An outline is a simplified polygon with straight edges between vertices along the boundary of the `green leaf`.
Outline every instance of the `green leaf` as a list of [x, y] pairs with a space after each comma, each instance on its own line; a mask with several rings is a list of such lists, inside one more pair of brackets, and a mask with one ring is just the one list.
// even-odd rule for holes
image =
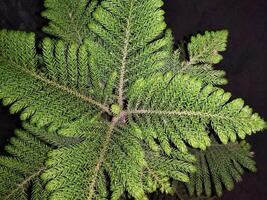
[[225, 77], [226, 72], [222, 70], [218, 70], [214, 69], [213, 65], [209, 63], [198, 63], [196, 64], [186, 60], [181, 57], [181, 50], [179, 49], [175, 51], [174, 51], [173, 55], [170, 60], [169, 63], [170, 66], [168, 70], [173, 72], [175, 74], [186, 75], [190, 75], [191, 77], [195, 77], [199, 79], [208, 84], [217, 85], [224, 85], [228, 83], [227, 79]]
[[70, 1], [60, 0], [55, 1], [53, 0], [45, 0], [44, 5], [46, 9], [41, 15], [49, 20], [49, 26], [43, 28], [43, 31], [52, 35], [67, 42], [73, 42], [82, 43], [84, 38], [88, 37], [89, 31], [88, 25], [91, 20], [91, 15], [95, 8], [97, 4], [97, 0], [90, 0], [88, 3], [88, 0], [74, 0]]
[[204, 84], [197, 79], [193, 79], [188, 76], [180, 75], [173, 77], [172, 72], [166, 75], [157, 74], [145, 79], [141, 79], [136, 82], [129, 91], [128, 111], [125, 112], [133, 116], [129, 120], [135, 130], [139, 130], [138, 135], [142, 134], [147, 140], [158, 139], [163, 149], [168, 154], [170, 145], [168, 141], [172, 141], [180, 150], [185, 150], [185, 142], [195, 148], [205, 149], [211, 145], [208, 129], [210, 125], [225, 145], [229, 140], [233, 142], [239, 137], [244, 139], [246, 135], [249, 135], [265, 128], [267, 124], [261, 119], [257, 113], [253, 114], [252, 109], [244, 104], [243, 99], [237, 99], [230, 102], [231, 93], [226, 93], [222, 90], [209, 85]]
[[[222, 60], [222, 56], [219, 53], [226, 50], [227, 41], [228, 35], [228, 31], [223, 30], [221, 31], [214, 31], [210, 32], [206, 31], [204, 35], [199, 34], [191, 37], [191, 41], [188, 43], [188, 47], [184, 47], [184, 45], [180, 45], [177, 50], [176, 49], [171, 57], [170, 56], [168, 70], [172, 71], [176, 74], [186, 74], [199, 79], [203, 81], [208, 84], [217, 85], [222, 85], [227, 84], [227, 80], [225, 78], [226, 73], [222, 70], [215, 70], [213, 65], [218, 63]], [[186, 58], [186, 54], [187, 50], [189, 54], [189, 58]]]
[[124, 96], [129, 84], [138, 78], [138, 77], [148, 75], [164, 67], [171, 53], [170, 48], [172, 40], [170, 31], [166, 31], [166, 24], [164, 21], [163, 12], [160, 8], [164, 3], [160, 0], [112, 0], [114, 1], [106, 0], [101, 2], [93, 14], [94, 19], [89, 25], [90, 30], [96, 35], [85, 41], [90, 52], [90, 61], [93, 70], [98, 76], [99, 80], [107, 82], [107, 77], [110, 77], [115, 70], [118, 74], [117, 79], [116, 94], [119, 100], [119, 105], [122, 106], [123, 102], [126, 98]]
[[[118, 118], [108, 124], [102, 121], [99, 116], [87, 123], [87, 127], [72, 127], [76, 134], [85, 136], [86, 140], [79, 144], [71, 147], [66, 147], [54, 150], [49, 154], [49, 159], [46, 164], [48, 168], [41, 178], [48, 182], [46, 188], [51, 194], [50, 199], [63, 200], [75, 199], [78, 195], [80, 199], [107, 199], [110, 194], [112, 200], [119, 199], [127, 191], [128, 195], [137, 199], [147, 199], [146, 195], [146, 191], [153, 192], [159, 187], [166, 192], [170, 192], [169, 183], [169, 177], [182, 181], [188, 181], [188, 173], [196, 171], [191, 162], [195, 160], [188, 154], [173, 153], [171, 157], [167, 157], [161, 153], [153, 153], [149, 151], [147, 147], [143, 146], [139, 139], [133, 136], [127, 127], [120, 125], [116, 125]], [[63, 135], [69, 135], [72, 131], [65, 130], [60, 133]]]
[[[10, 109], [12, 113], [16, 113], [21, 112], [21, 119], [25, 120], [30, 118], [32, 123], [37, 124], [38, 127], [48, 126], [49, 130], [53, 131], [64, 125], [71, 123], [85, 115], [89, 117], [102, 110], [109, 113], [109, 108], [101, 102], [96, 101], [95, 99], [103, 99], [101, 95], [97, 95], [102, 93], [95, 93], [91, 96], [89, 89], [94, 90], [94, 87], [89, 85], [90, 79], [88, 76], [89, 70], [84, 64], [84, 55], [87, 51], [82, 46], [70, 45], [60, 41], [55, 44], [49, 39], [45, 39], [43, 46], [44, 57], [43, 60], [45, 64], [42, 71], [38, 69], [37, 58], [35, 48], [35, 42], [33, 34], [29, 34], [21, 32], [6, 31], [2, 31], [0, 38], [0, 73], [3, 74], [0, 78], [0, 97], [3, 101], [4, 105], [12, 105]], [[20, 56], [15, 52], [21, 52]]]
[[45, 168], [44, 163], [45, 165], [46, 155], [51, 148], [45, 143], [41, 141], [31, 133], [27, 131], [17, 130], [15, 137], [11, 138], [10, 145], [6, 146], [6, 150], [9, 156], [0, 156], [0, 193], [1, 199], [6, 200], [27, 200], [30, 195], [28, 194], [32, 193], [36, 200], [42, 200], [47, 199], [48, 194], [44, 189], [44, 183], [40, 179], [41, 174]]
[[190, 181], [187, 185], [190, 195], [195, 195], [199, 196], [203, 194], [209, 197], [213, 194], [212, 188], [215, 188], [216, 195], [221, 196], [223, 191], [223, 186], [228, 190], [232, 190], [234, 186], [234, 182], [238, 182], [242, 180], [241, 176], [244, 172], [244, 168], [254, 172], [256, 171], [255, 163], [252, 159], [252, 152], [250, 152], [250, 145], [244, 141], [237, 143], [230, 143], [226, 145], [220, 144], [214, 141], [213, 142], [212, 146], [205, 151], [200, 151], [194, 150], [193, 153], [197, 159], [197, 172], [191, 175], [190, 176]]
[[[47, 183], [46, 188], [50, 199], [60, 200], [87, 199], [108, 199], [133, 198], [139, 200], [147, 199], [146, 195], [159, 189], [162, 193], [173, 194], [170, 180], [185, 182], [190, 181], [188, 175], [196, 170], [193, 164], [195, 159], [188, 151], [187, 146], [204, 149], [211, 145], [209, 128], [212, 127], [222, 142], [235, 141], [266, 127], [266, 123], [239, 99], [230, 101], [230, 94], [208, 84], [224, 84], [223, 72], [213, 70], [212, 65], [220, 61], [221, 57], [218, 53], [225, 49], [227, 32], [208, 32], [203, 36], [193, 37], [188, 47], [190, 60], [186, 61], [172, 55], [173, 41], [171, 31], [166, 29], [162, 0], [127, 0], [77, 1], [59, 1], [45, 0], [47, 10], [42, 14], [50, 20], [50, 24], [45, 30], [57, 39], [45, 38], [40, 44], [36, 44], [34, 34], [4, 30], [0, 32], [0, 95], [4, 105], [10, 105], [10, 113], [21, 113], [21, 120], [27, 120], [36, 126], [25, 124], [25, 128], [38, 139], [39, 143], [29, 138], [24, 141], [31, 143], [27, 152], [9, 149], [12, 153], [20, 156], [19, 160], [25, 159], [35, 166], [46, 160], [47, 151], [43, 151], [40, 157], [31, 157], [31, 152], [35, 150], [35, 145], [43, 143], [51, 149], [41, 179], [32, 179], [39, 176], [42, 172], [21, 178], [7, 171], [4, 178], [17, 184], [20, 199], [26, 199], [25, 184], [31, 181], [31, 198], [38, 199], [43, 190], [43, 182]], [[2, 163], [15, 167], [19, 170], [29, 169], [27, 165], [5, 159]], [[201, 193], [203, 188], [201, 179], [197, 178], [197, 194]], [[24, 143], [16, 142], [19, 148], [23, 149]], [[173, 73], [161, 74], [168, 71], [171, 66]], [[229, 179], [222, 180], [231, 186]]]
[[49, 195], [45, 189], [45, 183], [40, 178], [41, 174], [46, 170], [45, 163], [47, 159], [47, 153], [53, 149], [60, 147], [66, 147], [76, 145], [83, 141], [79, 138], [75, 138], [59, 136], [56, 132], [48, 133], [45, 129], [41, 129], [31, 125], [28, 123], [23, 123], [24, 130], [15, 130], [15, 136], [10, 139], [10, 144], [5, 147], [6, 152], [6, 156], [0, 156], [0, 195], [2, 200], [28, 200], [30, 197], [34, 200], [47, 200]]
[[223, 57], [218, 53], [225, 51], [226, 49], [228, 35], [228, 31], [227, 30], [223, 30], [221, 31], [214, 31], [210, 32], [206, 31], [204, 35], [199, 34], [191, 38], [191, 42], [188, 44], [188, 48], [190, 59], [189, 59], [192, 64], [202, 63], [206, 63], [215, 64], [219, 63], [222, 59]]

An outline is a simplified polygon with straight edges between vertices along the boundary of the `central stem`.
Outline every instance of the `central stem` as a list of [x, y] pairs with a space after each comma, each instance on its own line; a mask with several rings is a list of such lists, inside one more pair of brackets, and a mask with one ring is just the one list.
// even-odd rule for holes
[[130, 33], [131, 23], [132, 13], [133, 5], [133, 1], [131, 1], [131, 6], [130, 6], [128, 19], [126, 20], [125, 35], [124, 45], [122, 53], [122, 57], [120, 70], [120, 74], [118, 90], [118, 103], [123, 110], [124, 105], [124, 101], [123, 103], [124, 98], [123, 96], [124, 90], [124, 86], [126, 70], [127, 60], [129, 47], [130, 39], [131, 31]]

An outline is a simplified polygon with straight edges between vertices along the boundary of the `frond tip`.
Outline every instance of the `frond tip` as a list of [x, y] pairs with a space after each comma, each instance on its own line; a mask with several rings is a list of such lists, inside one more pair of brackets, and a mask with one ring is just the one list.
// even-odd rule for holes
[[[206, 31], [204, 35], [197, 34], [196, 36], [191, 36], [191, 41], [186, 45], [180, 45], [177, 50], [175, 50], [169, 62], [170, 70], [177, 74], [184, 74], [192, 76], [197, 78], [203, 81], [208, 84], [217, 85], [222, 85], [227, 84], [227, 80], [225, 77], [225, 71], [221, 70], [215, 70], [214, 65], [220, 62], [223, 58], [220, 53], [226, 50], [228, 31], [226, 30], [222, 30], [220, 31]], [[186, 52], [189, 54], [187, 59]]]
[[217, 195], [221, 197], [223, 190], [223, 186], [228, 190], [232, 190], [234, 186], [234, 181], [238, 182], [242, 180], [241, 176], [244, 172], [244, 168], [254, 172], [256, 171], [255, 163], [252, 159], [252, 155], [250, 151], [250, 145], [244, 141], [237, 143], [230, 143], [226, 145], [218, 144], [215, 140], [211, 147], [210, 147], [205, 151], [201, 151], [193, 150], [193, 154], [197, 157], [197, 172], [190, 175], [190, 183], [186, 184], [188, 188], [190, 195], [195, 195], [199, 196], [203, 194], [207, 196], [213, 195], [212, 188], [214, 188]]
[[225, 78], [226, 72], [222, 70], [216, 70], [212, 64], [208, 63], [202, 63], [194, 64], [180, 57], [181, 56], [180, 49], [177, 49], [173, 54], [173, 55], [170, 60], [170, 69], [168, 69], [172, 71], [176, 74], [183, 75], [189, 75], [193, 77], [197, 78], [208, 84], [215, 85], [224, 85], [228, 83], [227, 79]]
[[91, 19], [91, 15], [95, 8], [97, 4], [97, 0], [89, 0], [90, 2], [89, 4], [88, 0], [78, 0], [80, 1], [74, 0], [70, 1], [60, 0], [55, 1], [53, 0], [45, 0], [44, 3], [46, 10], [42, 12], [42, 16], [50, 20], [48, 26], [43, 28], [43, 31], [52, 35], [67, 42], [76, 42], [81, 44], [84, 38], [88, 37], [89, 31], [88, 24]]
[[224, 30], [220, 31], [211, 31], [213, 32], [206, 31], [204, 35], [199, 34], [191, 38], [191, 42], [188, 45], [188, 49], [190, 58], [190, 62], [193, 64], [202, 63], [208, 63], [215, 64], [219, 63], [222, 59], [223, 57], [218, 53], [225, 51], [226, 49], [227, 42], [228, 36], [228, 32], [227, 30]]

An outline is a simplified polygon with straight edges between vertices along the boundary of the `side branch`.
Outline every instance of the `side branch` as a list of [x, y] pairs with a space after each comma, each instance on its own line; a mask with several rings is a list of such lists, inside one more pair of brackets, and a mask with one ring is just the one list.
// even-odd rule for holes
[[196, 116], [203, 117], [214, 118], [218, 118], [227, 120], [231, 120], [231, 118], [222, 115], [209, 113], [208, 112], [194, 111], [171, 111], [155, 110], [151, 110], [141, 109], [139, 110], [127, 110], [123, 113], [126, 115], [141, 114], [139, 115], [145, 114], [150, 115], [154, 115], [171, 116]]
[[11, 199], [12, 196], [20, 189], [22, 189], [27, 185], [35, 178], [39, 176], [45, 169], [46, 168], [41, 168], [41, 169], [29, 176], [24, 179], [22, 183], [21, 181], [21, 183], [17, 185], [17, 187], [10, 192], [5, 198], [4, 196], [4, 200], [8, 200]]
[[129, 18], [127, 19], [125, 33], [124, 48], [123, 46], [121, 65], [120, 70], [120, 74], [118, 90], [118, 104], [119, 104], [122, 109], [123, 107], [123, 100], [124, 86], [125, 78], [126, 68], [128, 52], [130, 36], [130, 30], [131, 24], [130, 26], [131, 20], [130, 22], [131, 16], [131, 14], [133, 6], [133, 2], [131, 2], [130, 12], [129, 14]]
[[99, 102], [96, 101], [90, 97], [82, 94], [77, 91], [70, 88], [66, 86], [61, 85], [40, 75], [27, 69], [22, 68], [18, 66], [17, 66], [18, 68], [27, 74], [47, 84], [57, 88], [70, 94], [90, 104], [97, 106], [102, 110], [107, 113], [111, 115], [111, 113], [108, 106], [104, 105]]
[[94, 170], [94, 174], [91, 181], [89, 185], [89, 189], [88, 200], [92, 200], [93, 199], [96, 183], [99, 171], [102, 165], [105, 160], [105, 157], [108, 150], [109, 144], [111, 140], [113, 133], [114, 129], [116, 125], [120, 118], [114, 117], [111, 123], [105, 138], [105, 140], [102, 147], [98, 161]]

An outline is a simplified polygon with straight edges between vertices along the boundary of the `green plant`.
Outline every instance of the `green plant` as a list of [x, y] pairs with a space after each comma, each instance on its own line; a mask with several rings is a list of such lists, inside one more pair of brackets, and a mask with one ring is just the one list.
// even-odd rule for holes
[[[225, 51], [228, 33], [226, 30], [210, 32], [192, 37], [186, 49], [180, 48], [174, 50], [171, 31], [166, 26], [161, 8], [164, 3], [160, 0], [93, 0], [89, 2], [85, 0], [45, 0], [46, 11], [42, 15], [50, 20], [50, 25], [43, 30], [52, 37], [46, 38], [36, 45], [35, 34], [2, 30], [0, 34], [0, 95], [4, 105], [10, 105], [10, 113], [20, 113], [21, 119], [25, 120], [24, 131], [18, 131], [16, 136], [6, 148], [9, 156], [0, 158], [0, 194], [3, 199], [51, 199], [55, 200], [94, 199], [147, 199], [147, 195], [158, 190], [162, 193], [172, 194], [177, 193], [180, 199], [201, 196], [221, 195], [223, 189], [222, 184], [228, 189], [232, 189], [234, 180], [239, 181], [244, 168], [255, 171], [255, 165], [248, 144], [240, 139], [265, 128], [267, 124], [240, 99], [232, 100], [230, 94], [216, 87], [227, 82], [222, 71], [216, 70], [212, 67], [223, 59], [219, 52]], [[177, 184], [183, 187], [181, 196], [178, 190]], [[183, 51], [188, 52], [188, 59], [184, 56]]]

